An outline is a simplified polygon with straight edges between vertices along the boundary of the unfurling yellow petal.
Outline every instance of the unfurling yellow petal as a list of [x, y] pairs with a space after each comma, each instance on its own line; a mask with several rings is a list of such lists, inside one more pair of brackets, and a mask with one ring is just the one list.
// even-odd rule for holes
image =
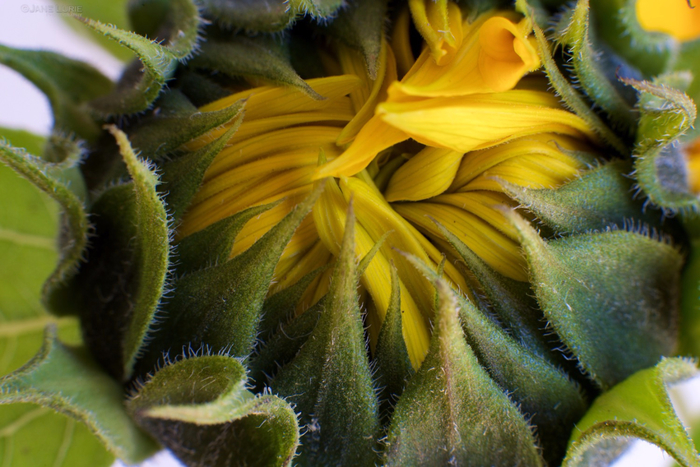
[[[380, 102], [386, 99], [389, 85], [397, 79], [396, 62], [393, 52], [383, 39], [379, 60], [376, 80], [372, 81], [365, 70], [365, 63], [360, 53], [348, 48], [344, 53], [352, 58], [353, 68], [362, 67], [357, 71], [362, 73], [370, 85], [367, 94], [363, 99], [357, 98], [356, 109], [356, 114], [352, 120], [344, 127], [336, 143], [342, 145], [346, 144], [353, 140], [366, 123], [373, 117], [376, 105]], [[355, 91], [350, 96], [352, 98]]]
[[512, 13], [496, 16], [482, 15], [471, 24], [465, 24], [465, 33], [461, 45], [450, 58], [439, 65], [431, 60], [427, 49], [423, 51], [411, 70], [400, 83], [395, 83], [390, 89], [390, 101], [402, 101], [401, 95], [428, 97], [462, 96], [476, 93], [501, 92], [512, 89], [525, 74], [539, 68], [540, 60], [529, 36], [532, 28], [528, 20], [524, 19], [517, 23], [518, 15]]
[[[576, 158], [566, 152], [587, 152], [592, 150], [584, 142], [568, 136], [549, 133], [543, 133], [536, 135], [528, 136], [511, 141], [507, 144], [496, 146], [492, 148], [469, 153], [467, 157], [463, 158], [453, 182], [448, 192], [472, 190], [471, 182], [479, 177], [486, 178], [492, 177], [490, 169], [509, 160], [527, 156], [534, 157], [542, 157], [548, 160], [555, 159], [565, 163], [576, 170], [584, 169], [584, 164]], [[569, 177], [568, 170], [561, 178]]]
[[502, 93], [482, 94], [451, 98], [435, 98], [417, 101], [399, 102], [389, 102], [379, 105], [377, 111], [379, 117], [385, 122], [421, 143], [429, 146], [447, 148], [463, 153], [476, 149], [488, 148], [519, 137], [545, 132], [566, 134], [580, 137], [584, 135], [594, 139], [595, 136], [588, 125], [579, 117], [560, 108], [556, 98], [550, 94], [535, 91], [513, 90]]
[[373, 116], [358, 134], [348, 149], [338, 158], [319, 167], [314, 176], [315, 180], [331, 176], [351, 176], [366, 168], [370, 163], [381, 151], [407, 139], [408, 135], [383, 121], [377, 116]]
[[458, 170], [463, 154], [449, 149], [426, 147], [400, 167], [393, 175], [384, 194], [387, 201], [391, 202], [398, 201], [417, 201], [427, 199], [438, 195], [449, 188]]

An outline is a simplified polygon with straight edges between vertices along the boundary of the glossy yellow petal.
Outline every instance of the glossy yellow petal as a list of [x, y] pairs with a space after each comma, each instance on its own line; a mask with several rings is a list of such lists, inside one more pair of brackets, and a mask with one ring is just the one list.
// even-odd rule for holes
[[469, 96], [449, 98], [435, 98], [411, 102], [384, 103], [378, 106], [378, 117], [391, 126], [405, 133], [420, 143], [430, 146], [448, 148], [458, 152], [464, 152], [494, 146], [516, 138], [546, 132], [566, 134], [580, 137], [584, 135], [595, 139], [594, 133], [582, 119], [575, 115], [559, 108], [558, 103], [554, 106], [534, 105], [528, 102], [551, 103], [551, 95], [530, 91], [513, 90], [502, 93], [490, 94], [477, 94]]
[[700, 37], [700, 10], [697, 6], [693, 9], [687, 0], [637, 0], [636, 5], [636, 12], [637, 18], [640, 24], [645, 30], [653, 32], [662, 32], [670, 35], [681, 41], [688, 41]]
[[[267, 204], [282, 199], [278, 205], [249, 221], [241, 230], [237, 236], [231, 253], [231, 257], [238, 255], [249, 248], [275, 225], [279, 223], [289, 212], [311, 192], [311, 186], [307, 186], [300, 189], [292, 190], [270, 199], [263, 200], [260, 204]], [[307, 217], [302, 223], [306, 228], [298, 228], [293, 238], [284, 250], [282, 257], [297, 256], [311, 246], [316, 238], [311, 218]]]
[[562, 151], [579, 151], [586, 152], [592, 150], [585, 142], [568, 136], [549, 133], [542, 133], [513, 140], [505, 144], [483, 150], [470, 152], [462, 160], [449, 192], [459, 191], [475, 178], [491, 168], [507, 160], [528, 155], [540, 155], [562, 160], [582, 170], [583, 166], [578, 160]]
[[434, 60], [439, 63], [457, 46], [461, 35], [461, 12], [456, 4], [447, 0], [408, 0], [409, 7], [415, 27], [423, 37], [432, 54]]
[[543, 156], [524, 156], [511, 159], [489, 169], [460, 189], [460, 191], [485, 190], [502, 191], [500, 180], [505, 181], [509, 183], [529, 188], [555, 188], [572, 179], [579, 173], [582, 167], [580, 163], [574, 165], [569, 162]]
[[427, 199], [438, 195], [449, 188], [458, 170], [463, 154], [449, 149], [426, 147], [400, 167], [393, 175], [384, 194], [387, 201], [391, 202], [398, 201], [415, 201]]
[[442, 235], [432, 219], [436, 220], [454, 234], [491, 267], [502, 274], [515, 280], [526, 281], [527, 277], [525, 262], [520, 253], [519, 244], [510, 239], [505, 235], [475, 215], [453, 206], [431, 203], [418, 202], [420, 203], [394, 203], [394, 208], [397, 212], [416, 226], [419, 230], [435, 240], [444, 241]]
[[407, 139], [407, 134], [382, 121], [378, 116], [373, 116], [358, 134], [348, 149], [338, 158], [319, 167], [313, 179], [319, 179], [327, 177], [351, 176], [366, 168], [381, 151]]
[[424, 50], [412, 69], [400, 83], [395, 83], [390, 90], [390, 101], [401, 101], [400, 94], [415, 96], [432, 97], [460, 96], [477, 93], [494, 92], [502, 92], [512, 89], [526, 73], [539, 68], [540, 61], [528, 35], [531, 31], [530, 23], [524, 19], [518, 23], [519, 16], [514, 13], [504, 13], [497, 16], [482, 15], [471, 24], [465, 27], [465, 34], [461, 45], [451, 58], [440, 65], [428, 57], [429, 52]]
[[[338, 139], [337, 144], [342, 145], [346, 144], [353, 140], [363, 127], [373, 116], [376, 105], [381, 101], [386, 100], [389, 85], [397, 80], [396, 61], [393, 52], [383, 39], [376, 80], [370, 81], [372, 84], [370, 91], [362, 105], [353, 119], [345, 126]], [[364, 60], [362, 62], [364, 68]]]
[[325, 100], [314, 100], [299, 90], [294, 88], [279, 86], [262, 86], [236, 93], [201, 107], [199, 111], [211, 111], [223, 109], [242, 99], [247, 99], [246, 106], [246, 118], [250, 120], [305, 111], [322, 109], [326, 106], [335, 98], [347, 95], [355, 89], [363, 84], [361, 79], [354, 75], [341, 75], [307, 80], [307, 84], [313, 88], [316, 92], [325, 97]]
[[[223, 173], [215, 178], [206, 181], [192, 200], [192, 204], [196, 205], [224, 190], [238, 186], [241, 193], [268, 177], [275, 173], [306, 166], [316, 165], [318, 157], [318, 148], [312, 147], [278, 153], [269, 157], [255, 160]], [[323, 148], [328, 155], [335, 157], [340, 154], [340, 150], [332, 145], [328, 145]]]
[[319, 149], [332, 146], [340, 133], [340, 127], [320, 126], [306, 126], [284, 129], [257, 136], [227, 147], [219, 153], [205, 174], [205, 182], [225, 172], [260, 158], [286, 151], [298, 149], [312, 149], [317, 156]]
[[431, 202], [454, 206], [477, 216], [494, 227], [512, 240], [517, 241], [519, 237], [517, 231], [513, 226], [506, 218], [498, 207], [503, 206], [515, 207], [518, 204], [502, 193], [487, 191], [476, 191], [474, 192], [469, 192], [449, 194], [444, 194], [432, 199]]
[[[305, 276], [317, 269], [331, 262], [332, 256], [323, 243], [318, 238], [314, 226], [314, 234], [316, 234], [316, 240], [309, 249], [305, 251], [301, 258], [297, 255], [288, 257], [283, 256], [274, 272], [274, 285], [270, 288], [270, 293], [275, 293], [295, 284]], [[313, 216], [307, 218], [313, 226]], [[286, 262], [288, 263], [288, 267], [281, 266]]]
[[513, 88], [524, 74], [535, 70], [540, 67], [541, 63], [536, 51], [534, 37], [528, 37], [532, 31], [532, 25], [528, 19], [523, 19], [516, 24], [504, 17], [495, 17], [489, 19], [482, 28], [479, 35], [479, 42], [481, 46], [480, 54], [478, 59], [479, 69], [486, 84], [495, 92], [505, 91]]
[[[328, 250], [337, 256], [345, 225], [345, 217], [348, 205], [337, 183], [333, 180], [328, 180], [325, 189], [313, 209], [313, 216], [320, 238]], [[401, 281], [400, 285], [403, 316], [403, 333], [410, 359], [414, 368], [418, 368], [425, 357], [428, 349], [430, 337], [427, 324], [417, 305], [405, 285]], [[391, 264], [381, 251], [378, 251], [368, 266], [361, 280], [363, 286], [371, 295], [380, 323], [384, 320], [389, 304], [391, 292]], [[364, 257], [372, 248], [375, 242], [362, 225], [358, 223], [355, 238], [357, 259]]]
[[420, 234], [395, 212], [389, 204], [373, 189], [364, 182], [354, 177], [343, 177], [340, 183], [341, 190], [346, 200], [354, 199], [357, 221], [367, 232], [375, 243], [386, 233], [390, 234], [380, 250], [386, 258], [394, 262], [400, 277], [427, 318], [432, 314], [434, 291], [434, 286], [401, 254], [397, 250], [414, 255], [427, 264], [431, 264], [431, 260], [418, 240]]
[[201, 203], [193, 206], [187, 211], [183, 219], [183, 231], [192, 232], [200, 230], [224, 218], [253, 206], [270, 203], [285, 196], [289, 193], [301, 189], [309, 191], [312, 182], [313, 166], [286, 171], [267, 178], [255, 180], [248, 184], [240, 184], [226, 189], [216, 195], [205, 200]]

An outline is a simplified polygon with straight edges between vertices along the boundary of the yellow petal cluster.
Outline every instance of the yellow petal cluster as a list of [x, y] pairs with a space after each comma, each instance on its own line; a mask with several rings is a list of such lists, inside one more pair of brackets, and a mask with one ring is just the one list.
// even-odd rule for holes
[[[434, 287], [405, 259], [408, 252], [443, 274], [455, 289], [471, 297], [476, 286], [468, 274], [456, 265], [454, 252], [441, 234], [436, 221], [450, 230], [496, 271], [515, 280], [528, 280], [516, 234], [499, 209], [516, 206], [503, 189], [508, 183], [533, 188], [552, 188], [574, 178], [586, 167], [575, 154], [590, 151], [594, 135], [580, 118], [562, 108], [557, 98], [547, 92], [543, 76], [523, 77], [541, 66], [531, 36], [531, 24], [514, 13], [490, 11], [468, 22], [454, 1], [410, 0], [408, 9], [399, 13], [390, 41], [382, 44], [377, 77], [370, 80], [361, 54], [340, 44], [321, 54], [329, 77], [306, 81], [325, 100], [314, 100], [296, 90], [275, 86], [255, 87], [209, 104], [201, 110], [217, 110], [246, 98], [245, 115], [239, 129], [213, 162], [177, 233], [182, 238], [250, 207], [275, 202], [279, 203], [245, 225], [236, 239], [231, 256], [244, 252], [306, 196], [320, 179], [327, 179], [324, 191], [310, 215], [301, 224], [281, 257], [270, 293], [284, 289], [332, 260], [339, 252], [348, 205], [353, 201], [356, 215], [356, 255], [358, 260], [372, 255], [360, 281], [372, 349], [390, 303], [393, 271], [399, 283], [404, 337], [412, 364], [418, 368], [428, 349], [434, 301]], [[296, 309], [301, 313], [327, 293], [330, 268], [316, 276]], [[410, 16], [425, 40], [425, 49], [415, 59], [409, 41]], [[224, 133], [225, 127], [187, 144], [186, 149], [196, 150]]]

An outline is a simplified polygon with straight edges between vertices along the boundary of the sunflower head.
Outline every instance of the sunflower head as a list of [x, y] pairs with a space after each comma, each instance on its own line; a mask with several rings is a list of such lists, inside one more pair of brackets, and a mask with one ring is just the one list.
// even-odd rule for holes
[[[582, 0], [569, 7], [548, 8], [523, 1], [513, 7], [496, 2], [408, 1], [220, 2], [181, 0], [131, 4], [132, 32], [85, 19], [87, 26], [129, 47], [138, 57], [116, 85], [100, 81], [96, 71], [52, 55], [0, 48], [0, 60], [22, 71], [40, 69], [33, 77], [52, 92], [57, 131], [42, 159], [2, 145], [1, 159], [53, 197], [64, 208], [61, 260], [44, 289], [44, 303], [56, 314], [79, 318], [84, 348], [69, 348], [48, 331], [43, 349], [29, 365], [3, 379], [0, 402], [28, 401], [45, 404], [85, 421], [113, 453], [131, 462], [147, 455], [158, 442], [188, 465], [554, 465], [618, 453], [621, 436], [659, 441], [677, 422], [667, 399], [657, 397], [667, 383], [694, 375], [695, 366], [672, 356], [679, 346], [679, 321], [696, 324], [695, 299], [681, 293], [681, 273], [694, 230], [688, 213], [695, 208], [700, 184], [692, 132], [695, 110], [692, 77], [681, 69], [638, 70], [623, 41], [595, 48], [592, 16], [606, 13]], [[677, 433], [663, 446], [680, 461], [696, 455], [687, 438]], [[647, 388], [611, 416], [605, 409], [606, 398], [623, 397], [641, 385]], [[639, 1], [634, 27], [653, 31], [645, 5]], [[682, 332], [684, 354], [693, 355], [694, 336]], [[67, 381], [82, 370], [87, 390]], [[89, 89], [65, 79], [69, 72], [92, 85]], [[61, 136], [72, 130], [82, 143]], [[72, 368], [63, 378], [56, 365]], [[681, 211], [681, 223], [666, 214]], [[689, 41], [687, 33], [667, 40]], [[615, 27], [629, 27], [621, 15]], [[579, 419], [585, 428], [571, 435]], [[616, 62], [619, 80], [609, 70]]]

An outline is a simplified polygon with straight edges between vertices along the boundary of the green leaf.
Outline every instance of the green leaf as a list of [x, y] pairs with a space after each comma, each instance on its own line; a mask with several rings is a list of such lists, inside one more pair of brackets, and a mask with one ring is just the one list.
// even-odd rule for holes
[[681, 75], [666, 75], [657, 78], [652, 82], [627, 79], [621, 80], [640, 92], [639, 108], [641, 115], [638, 126], [637, 137], [634, 151], [636, 176], [638, 184], [653, 203], [663, 208], [674, 211], [698, 207], [698, 198], [690, 189], [688, 182], [687, 164], [686, 157], [679, 147], [678, 141], [693, 125], [697, 115], [695, 103], [687, 95], [671, 86], [687, 81], [688, 77]]
[[359, 0], [349, 4], [346, 8], [342, 9], [337, 16], [328, 26], [328, 33], [347, 45], [361, 52], [364, 57], [370, 79], [376, 79], [378, 70], [378, 63], [381, 52], [382, 42], [384, 32], [388, 0]]
[[114, 455], [105, 449], [101, 441], [84, 425], [73, 418], [54, 412], [48, 408], [26, 403], [0, 406], [0, 454], [6, 467], [49, 466], [94, 467], [108, 467], [114, 464]]
[[[87, 240], [88, 221], [81, 201], [66, 184], [63, 178], [63, 167], [59, 164], [48, 163], [43, 160], [28, 154], [22, 149], [18, 149], [0, 141], [0, 160], [52, 198], [63, 209], [62, 224], [62, 236], [65, 240], [61, 246], [59, 253], [59, 261], [53, 273], [45, 282], [43, 292], [43, 301], [50, 309], [58, 314], [73, 314], [76, 310], [68, 310], [60, 308], [56, 303], [55, 298], [63, 284], [75, 274], [78, 263], [83, 253]], [[33, 237], [35, 247], [43, 244], [39, 238]], [[25, 236], [23, 240], [14, 241], [32, 241], [30, 237]], [[48, 244], [45, 240], [42, 247], [47, 248]], [[10, 195], [8, 199], [13, 199], [15, 195]], [[54, 230], [49, 235], [54, 236]], [[11, 235], [11, 228], [7, 233]], [[39, 264], [45, 261], [40, 260]]]
[[580, 366], [599, 387], [608, 389], [638, 370], [654, 365], [662, 356], [671, 354], [677, 344], [679, 281], [683, 258], [675, 248], [667, 243], [637, 232], [615, 230], [577, 235], [544, 242], [529, 224], [515, 213], [507, 212], [519, 233], [530, 269], [531, 281], [538, 301], [549, 323], [579, 362]]
[[626, 174], [633, 172], [629, 161], [614, 160], [584, 172], [581, 176], [555, 189], [531, 189], [501, 182], [509, 194], [537, 216], [543, 222], [557, 232], [568, 234], [579, 233], [594, 230], [603, 230], [613, 225], [624, 226], [631, 222], [640, 222], [647, 226], [660, 227], [661, 213], [656, 210], [644, 208], [643, 200], [634, 198], [633, 182]]
[[87, 102], [111, 91], [114, 84], [93, 67], [85, 63], [67, 58], [54, 52], [25, 50], [14, 49], [0, 45], [0, 62], [21, 74], [30, 81], [46, 95], [51, 105], [54, 121], [54, 130], [68, 134], [72, 132], [84, 139], [95, 140], [100, 133], [100, 128], [93, 119]]
[[136, 360], [151, 330], [166, 282], [170, 251], [168, 223], [165, 208], [156, 190], [157, 176], [134, 153], [125, 134], [111, 125], [109, 129], [117, 140], [132, 181], [109, 189], [93, 205], [95, 235], [89, 252], [90, 260], [82, 266], [69, 291], [78, 299], [86, 341], [96, 359], [118, 380], [129, 380]]
[[700, 464], [700, 456], [694, 447], [691, 439], [675, 413], [667, 392], [668, 386], [697, 375], [698, 371], [695, 364], [679, 358], [661, 360], [655, 367], [638, 371], [596, 399], [590, 409], [577, 425], [577, 429], [573, 432], [567, 456], [563, 465], [568, 467], [590, 465], [590, 457], [605, 454], [605, 443], [623, 438], [638, 438], [657, 445], [671, 456], [682, 466], [696, 466]]
[[635, 116], [630, 105], [619, 93], [609, 79], [610, 73], [606, 74], [602, 68], [603, 58], [594, 50], [589, 37], [589, 0], [579, 0], [573, 10], [565, 11], [563, 18], [567, 18], [571, 21], [565, 26], [561, 26], [562, 33], [555, 39], [561, 44], [569, 48], [574, 77], [590, 99], [604, 111], [610, 119], [614, 129], [627, 135], [633, 135], [635, 120]]
[[177, 353], [181, 347], [199, 348], [205, 346], [213, 352], [225, 351], [229, 355], [242, 358], [250, 354], [256, 339], [262, 306], [271, 282], [274, 270], [281, 254], [299, 224], [309, 212], [320, 193], [317, 189], [280, 222], [247, 250], [234, 258], [222, 263], [186, 275], [175, 283], [173, 295], [164, 308], [169, 320], [162, 323], [149, 347], [151, 351], [141, 363], [140, 368], [144, 373], [150, 372], [161, 357], [161, 351], [173, 350]]
[[[0, 196], [13, 202], [3, 203], [0, 209], [0, 274], [0, 375], [16, 370], [36, 354], [43, 342], [42, 331], [47, 324], [56, 323], [64, 337], [72, 342], [80, 342], [78, 322], [70, 318], [56, 319], [44, 313], [41, 303], [42, 284], [55, 268], [58, 257], [58, 243], [55, 238], [58, 231], [59, 209], [54, 200], [5, 166], [0, 166]], [[0, 454], [8, 465], [50, 465], [61, 460], [77, 466], [109, 466], [113, 458], [87, 428], [71, 419], [47, 409], [30, 404], [14, 404], [0, 406], [0, 432], [4, 439], [0, 448]], [[15, 144], [39, 153], [45, 140], [25, 132], [8, 131], [3, 129], [0, 134], [9, 138]], [[36, 445], [37, 435], [44, 441], [40, 448]]]
[[305, 425], [306, 435], [302, 438], [298, 461], [302, 465], [371, 465], [376, 459], [375, 449], [379, 427], [378, 406], [370, 370], [361, 315], [358, 303], [356, 265], [354, 255], [354, 214], [350, 203], [345, 226], [345, 232], [328, 294], [316, 326], [306, 342], [292, 362], [282, 368], [272, 384], [273, 390], [295, 404], [301, 415], [300, 422]]
[[[246, 101], [239, 101], [232, 105], [218, 111], [202, 112], [195, 108], [183, 94], [176, 90], [169, 90], [164, 92], [156, 102], [156, 107], [151, 115], [142, 119], [134, 130], [129, 133], [129, 138], [133, 147], [140, 152], [143, 157], [154, 160], [176, 149], [183, 144], [208, 133], [212, 130], [230, 122], [232, 131], [228, 138], [209, 148], [210, 150], [221, 149], [238, 127], [243, 117], [243, 108]], [[199, 152], [200, 157], [204, 157], [209, 152]]]
[[439, 306], [428, 355], [415, 375], [409, 382], [394, 411], [386, 442], [385, 466], [448, 465], [543, 465], [530, 427], [516, 407], [482, 368], [472, 350], [464, 340], [458, 316], [456, 297], [445, 282], [441, 279], [436, 282], [439, 296]]
[[65, 414], [84, 424], [102, 441], [109, 451], [125, 461], [133, 463], [138, 462], [155, 453], [158, 447], [151, 439], [138, 429], [124, 409], [122, 388], [118, 383], [105, 374], [91, 358], [84, 347], [72, 348], [64, 346], [56, 338], [54, 328], [50, 327], [47, 331], [42, 349], [28, 364], [15, 372], [0, 379], [0, 404], [27, 403], [37, 404]]
[[189, 62], [190, 67], [209, 70], [225, 74], [234, 77], [244, 77], [267, 81], [279, 85], [291, 86], [306, 94], [313, 99], [320, 100], [324, 98], [310, 87], [297, 73], [291, 65], [286, 44], [272, 37], [264, 36], [253, 37], [235, 36], [225, 41], [209, 40], [202, 45], [200, 53]]
[[253, 32], [276, 32], [281, 31], [291, 26], [295, 18], [295, 13], [286, 0], [202, 0], [205, 16], [222, 25], [231, 29], [242, 29]]
[[[550, 84], [562, 100], [565, 105], [585, 121], [603, 140], [620, 154], [625, 155], [629, 153], [628, 147], [601, 119], [591, 108], [590, 106], [566, 79], [558, 68], [553, 58], [550, 46], [540, 26], [534, 24], [535, 37], [537, 42], [539, 55], [541, 59]], [[528, 4], [526, 0], [516, 0], [516, 9], [524, 14], [534, 22], [535, 12]]]
[[[545, 460], [549, 465], [558, 465], [565, 454], [568, 436], [576, 421], [585, 413], [587, 402], [582, 390], [559, 366], [551, 356], [551, 351], [539, 348], [534, 350], [520, 344], [461, 295], [456, 295], [456, 302], [464, 333], [467, 341], [479, 362], [492, 378], [518, 407], [530, 423], [536, 427], [539, 444], [542, 449]], [[440, 280], [439, 276], [417, 258], [411, 257], [412, 262], [431, 282]], [[453, 239], [457, 251], [464, 251], [467, 247], [457, 239]]]
[[141, 426], [151, 433], [164, 445], [190, 467], [224, 467], [235, 465], [285, 466], [290, 464], [298, 443], [299, 436], [296, 415], [287, 402], [272, 395], [256, 396], [246, 389], [245, 368], [238, 360], [223, 355], [205, 356], [187, 358], [166, 366], [155, 373], [127, 403], [127, 408]]
[[[43, 345], [43, 328], [54, 322], [62, 337], [71, 342], [80, 342], [79, 324], [72, 318], [57, 319], [46, 314], [41, 305], [41, 285], [54, 269], [58, 257], [56, 235], [58, 231], [59, 208], [51, 198], [7, 167], [0, 165], [0, 198], [12, 201], [0, 204], [0, 310], [0, 375], [15, 371], [32, 358]], [[0, 405], [0, 456], [6, 466], [56, 465], [61, 462], [78, 467], [108, 467], [114, 458], [88, 428], [72, 419], [48, 409], [31, 404]], [[17, 145], [39, 154], [45, 139], [29, 133], [2, 129], [0, 133]], [[37, 445], [37, 438], [42, 440], [41, 446]]]

